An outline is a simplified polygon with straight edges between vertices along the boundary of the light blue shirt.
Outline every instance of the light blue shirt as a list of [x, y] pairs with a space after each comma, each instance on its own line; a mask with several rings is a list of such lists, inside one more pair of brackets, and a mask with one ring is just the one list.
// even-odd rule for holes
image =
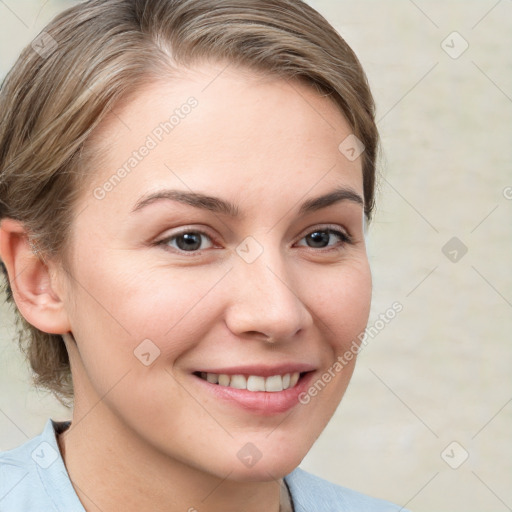
[[[56, 429], [66, 425], [48, 420], [43, 432], [19, 447], [0, 453], [0, 512], [85, 512], [83, 507], [72, 485], [57, 444]], [[297, 468], [285, 477], [292, 499], [295, 512], [409, 512], [399, 506], [389, 502], [367, 496], [357, 492], [331, 483]]]

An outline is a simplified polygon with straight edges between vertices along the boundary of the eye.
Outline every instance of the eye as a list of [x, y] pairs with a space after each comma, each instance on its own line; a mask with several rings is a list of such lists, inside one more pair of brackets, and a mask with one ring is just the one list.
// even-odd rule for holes
[[[351, 237], [346, 233], [337, 229], [327, 228], [314, 230], [300, 240], [305, 240], [311, 244], [307, 247], [314, 248], [325, 248], [330, 246], [329, 242], [337, 237], [340, 241], [337, 248], [341, 249], [346, 244], [352, 243]], [[331, 248], [336, 249], [336, 243], [333, 247], [331, 244]]]
[[[212, 246], [211, 237], [202, 231], [192, 230], [183, 231], [161, 240], [157, 242], [157, 245], [161, 245], [168, 246], [183, 252], [197, 252]], [[210, 241], [210, 245], [206, 244], [206, 246], [202, 244], [204, 238]]]
[[[171, 248], [179, 252], [186, 252], [191, 253], [198, 252], [213, 247], [212, 239], [209, 235], [202, 231], [189, 229], [165, 238], [155, 243], [157, 245]], [[351, 237], [346, 233], [337, 229], [328, 227], [321, 229], [315, 229], [300, 240], [306, 240], [306, 246], [313, 249], [320, 249], [335, 250], [340, 249], [346, 244], [353, 243]], [[339, 241], [336, 245], [336, 237]], [[329, 243], [334, 240], [335, 244]], [[300, 243], [297, 245], [305, 245]], [[203, 243], [205, 239], [207, 242]]]

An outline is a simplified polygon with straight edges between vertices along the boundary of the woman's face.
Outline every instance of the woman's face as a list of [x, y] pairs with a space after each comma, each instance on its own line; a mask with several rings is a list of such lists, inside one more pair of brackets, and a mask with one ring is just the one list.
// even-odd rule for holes
[[[70, 272], [65, 272], [64, 303], [78, 350], [70, 349], [76, 390], [75, 416], [83, 423], [101, 420], [103, 428], [121, 430], [132, 442], [207, 473], [242, 480], [267, 480], [285, 475], [299, 464], [334, 412], [345, 391], [353, 370], [354, 359], [338, 361], [366, 327], [371, 299], [371, 277], [363, 235], [362, 157], [353, 159], [353, 151], [337, 148], [352, 133], [349, 125], [333, 103], [303, 84], [272, 79], [262, 80], [247, 72], [206, 63], [182, 73], [181, 78], [155, 83], [118, 108], [95, 135], [99, 158], [91, 166], [92, 180], [77, 206], [72, 232]], [[102, 407], [88, 414], [100, 399]]]

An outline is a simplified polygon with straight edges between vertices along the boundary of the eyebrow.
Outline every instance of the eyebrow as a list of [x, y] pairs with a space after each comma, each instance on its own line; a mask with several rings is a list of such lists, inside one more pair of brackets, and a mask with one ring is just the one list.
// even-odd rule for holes
[[[243, 217], [237, 205], [220, 198], [196, 192], [191, 192], [179, 190], [166, 189], [147, 194], [140, 198], [132, 210], [132, 213], [140, 210], [149, 205], [161, 200], [174, 201], [189, 205], [193, 207], [205, 210], [235, 218], [239, 218]], [[299, 210], [299, 215], [304, 215], [327, 207], [343, 201], [349, 201], [364, 206], [364, 200], [356, 191], [351, 188], [345, 187], [339, 187], [328, 193], [314, 198], [309, 199], [302, 203]]]

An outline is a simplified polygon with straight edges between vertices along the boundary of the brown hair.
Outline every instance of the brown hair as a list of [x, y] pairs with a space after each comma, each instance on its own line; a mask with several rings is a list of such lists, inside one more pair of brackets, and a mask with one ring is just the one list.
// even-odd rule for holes
[[[109, 114], [116, 103], [161, 74], [202, 60], [225, 61], [271, 76], [299, 80], [312, 86], [318, 92], [329, 96], [338, 106], [365, 147], [363, 155], [363, 178], [366, 219], [370, 221], [374, 206], [375, 168], [378, 145], [378, 134], [374, 119], [375, 107], [365, 74], [355, 54], [331, 25], [315, 10], [300, 0], [91, 0], [79, 4], [58, 15], [31, 44], [25, 48], [4, 81], [0, 94], [0, 218], [9, 217], [23, 222], [33, 242], [42, 256], [56, 257], [63, 261], [73, 219], [71, 212], [87, 174], [84, 165], [95, 151], [85, 146], [96, 126]], [[73, 391], [68, 355], [61, 336], [42, 332], [27, 322], [16, 309], [21, 343], [30, 362], [37, 384], [50, 389], [60, 400], [73, 398]], [[14, 302], [6, 273], [6, 289], [9, 302]]]

